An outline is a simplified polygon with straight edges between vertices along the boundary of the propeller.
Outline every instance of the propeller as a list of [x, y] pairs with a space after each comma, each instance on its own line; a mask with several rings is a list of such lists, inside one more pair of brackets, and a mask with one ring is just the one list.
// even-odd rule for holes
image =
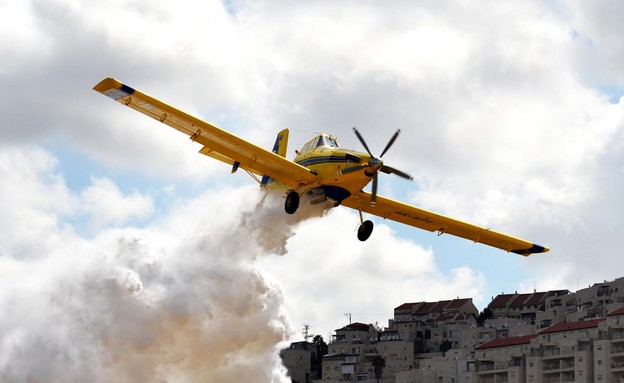
[[378, 174], [380, 171], [388, 174], [394, 174], [406, 179], [411, 180], [414, 178], [410, 175], [397, 169], [384, 164], [382, 158], [395, 142], [400, 133], [400, 129], [397, 130], [386, 145], [379, 157], [375, 157], [370, 150], [364, 139], [357, 129], [354, 126], [353, 131], [367, 152], [370, 156], [368, 163], [360, 166], [344, 169], [341, 173], [348, 173], [360, 170], [367, 167], [374, 171], [373, 181], [372, 186], [371, 203], [375, 205], [377, 196], [378, 182]]

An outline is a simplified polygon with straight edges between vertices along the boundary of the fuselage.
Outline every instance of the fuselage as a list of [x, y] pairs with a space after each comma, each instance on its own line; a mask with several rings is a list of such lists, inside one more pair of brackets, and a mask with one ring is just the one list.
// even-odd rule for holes
[[[309, 169], [319, 176], [319, 187], [324, 189], [326, 196], [338, 202], [363, 189], [371, 180], [375, 173], [368, 167], [360, 166], [368, 163], [371, 157], [365, 153], [341, 148], [335, 138], [327, 134], [320, 134], [309, 141], [297, 152], [294, 162]], [[350, 172], [344, 170], [356, 167], [359, 170]]]

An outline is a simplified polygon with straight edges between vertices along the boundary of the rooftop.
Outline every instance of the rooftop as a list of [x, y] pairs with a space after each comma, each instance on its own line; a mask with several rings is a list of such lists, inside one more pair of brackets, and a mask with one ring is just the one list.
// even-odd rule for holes
[[472, 298], [458, 298], [451, 300], [445, 300], [434, 302], [420, 302], [404, 303], [394, 309], [395, 312], [412, 310], [413, 313], [417, 315], [422, 315], [434, 313], [440, 313], [444, 311], [456, 311], [460, 309], [465, 305], [470, 302]]
[[491, 309], [499, 308], [503, 308], [507, 307], [507, 302], [516, 295], [514, 294], [502, 294], [497, 296], [492, 300], [488, 306]]
[[529, 344], [531, 340], [538, 335], [524, 335], [522, 336], [518, 336], [505, 338], [493, 339], [482, 344], [476, 347], [477, 350], [488, 349], [500, 347], [516, 346], [517, 345]]
[[355, 322], [334, 331], [361, 331], [368, 332], [369, 330], [370, 325], [362, 323], [356, 322]]
[[624, 306], [611, 312], [606, 315], [608, 316], [613, 316], [624, 315]]
[[599, 323], [605, 320], [607, 318], [599, 318], [585, 321], [564, 323], [559, 323], [551, 326], [540, 332], [540, 334], [546, 334], [559, 332], [579, 330], [584, 329], [593, 328], [597, 327]]

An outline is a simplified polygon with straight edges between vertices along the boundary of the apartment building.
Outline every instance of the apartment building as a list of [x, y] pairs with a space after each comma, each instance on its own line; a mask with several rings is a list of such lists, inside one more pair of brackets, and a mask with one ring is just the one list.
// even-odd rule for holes
[[287, 368], [292, 383], [310, 383], [312, 376], [312, 360], [316, 352], [315, 344], [305, 341], [291, 343], [289, 347], [280, 351], [280, 355], [283, 365]]
[[530, 352], [531, 342], [537, 335], [522, 335], [510, 337], [490, 340], [476, 347], [473, 358], [467, 362], [468, 370], [464, 373], [463, 380], [466, 383], [493, 382], [524, 383], [526, 378], [526, 355]]
[[601, 383], [624, 383], [624, 306], [608, 314], [605, 320], [599, 328], [598, 339], [593, 340], [594, 364], [594, 382]]
[[477, 310], [470, 298], [428, 302], [405, 303], [395, 308], [394, 316], [383, 330], [368, 324], [354, 323], [337, 330], [328, 347], [330, 353], [323, 358], [323, 382], [340, 383], [349, 381], [395, 383], [542, 383], [569, 382], [624, 383], [624, 277], [614, 281], [598, 283], [572, 293], [567, 290], [555, 290], [522, 294], [502, 294], [493, 298], [488, 307], [494, 315], [480, 326], [476, 324]]
[[[323, 357], [323, 382], [337, 382], [354, 381], [365, 382], [375, 378], [377, 370], [383, 366], [379, 366], [381, 360], [379, 356], [378, 343], [380, 336], [380, 331], [374, 326], [370, 324], [357, 323], [353, 323], [336, 330], [328, 347], [328, 354]], [[413, 353], [406, 352], [404, 356], [405, 360], [410, 360], [414, 351], [408, 350]]]
[[405, 303], [394, 309], [394, 319], [389, 321], [389, 329], [395, 330], [399, 334], [399, 339], [414, 343], [415, 353], [425, 353], [438, 352], [454, 348], [464, 348], [466, 339], [462, 337], [462, 330], [468, 327], [476, 325], [476, 318], [478, 311], [471, 298], [459, 298], [452, 300], [446, 300], [435, 302], [427, 302]]

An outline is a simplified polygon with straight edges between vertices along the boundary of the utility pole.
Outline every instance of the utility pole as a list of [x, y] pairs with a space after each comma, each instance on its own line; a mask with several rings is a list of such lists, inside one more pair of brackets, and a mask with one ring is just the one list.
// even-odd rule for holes
[[308, 324], [304, 324], [303, 327], [303, 336], [305, 341], [309, 341], [307, 340], [314, 337], [314, 335], [309, 333], [310, 326]]
[[353, 323], [352, 322], [352, 317], [351, 313], [346, 313], [344, 314], [349, 320], [349, 324]]

